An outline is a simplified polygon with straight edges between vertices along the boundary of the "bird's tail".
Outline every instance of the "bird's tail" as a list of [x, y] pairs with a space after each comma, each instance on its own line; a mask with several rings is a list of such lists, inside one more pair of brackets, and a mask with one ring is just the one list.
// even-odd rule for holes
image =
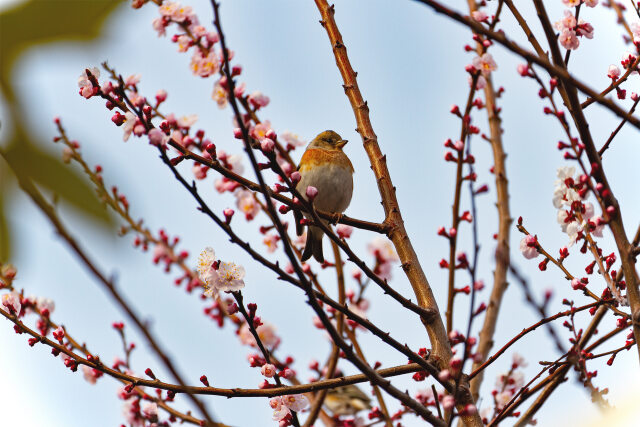
[[313, 226], [309, 226], [307, 231], [307, 235], [305, 247], [301, 259], [303, 262], [309, 259], [312, 255], [319, 263], [323, 263], [324, 261], [322, 243], [323, 234], [324, 234], [320, 228]]

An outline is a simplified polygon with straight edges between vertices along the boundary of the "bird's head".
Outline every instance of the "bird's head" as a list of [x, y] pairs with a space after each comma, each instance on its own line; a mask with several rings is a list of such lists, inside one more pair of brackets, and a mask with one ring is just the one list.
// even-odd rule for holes
[[341, 138], [339, 134], [331, 130], [328, 130], [323, 132], [316, 136], [310, 144], [310, 147], [327, 149], [330, 150], [341, 150], [348, 141]]

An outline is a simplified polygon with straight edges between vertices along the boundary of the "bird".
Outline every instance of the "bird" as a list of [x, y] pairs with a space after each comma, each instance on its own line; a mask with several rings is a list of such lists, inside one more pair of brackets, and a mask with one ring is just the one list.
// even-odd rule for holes
[[371, 399], [364, 392], [354, 385], [349, 385], [333, 389], [329, 389], [324, 402], [327, 408], [331, 411], [334, 416], [353, 415], [362, 410], [371, 409]]
[[[298, 168], [301, 178], [296, 187], [299, 193], [308, 201], [306, 191], [309, 186], [314, 187], [318, 192], [313, 200], [313, 204], [316, 209], [324, 212], [341, 214], [346, 210], [350, 203], [353, 191], [353, 166], [347, 155], [343, 152], [343, 148], [348, 141], [341, 138], [339, 134], [331, 130], [327, 130], [317, 135], [308, 145], [302, 157]], [[324, 263], [322, 244], [323, 232], [319, 227], [310, 225], [308, 229], [305, 247], [301, 259], [303, 263], [312, 257], [320, 263]], [[297, 235], [301, 236], [304, 228], [300, 222], [302, 216], [300, 212], [294, 211]], [[328, 225], [327, 221], [323, 221], [324, 225]]]

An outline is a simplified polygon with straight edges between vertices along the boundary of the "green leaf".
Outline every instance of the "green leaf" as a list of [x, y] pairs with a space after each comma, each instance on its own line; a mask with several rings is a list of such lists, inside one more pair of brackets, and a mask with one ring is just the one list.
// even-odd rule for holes
[[30, 140], [24, 139], [20, 141], [14, 141], [4, 152], [6, 159], [16, 171], [33, 180], [38, 184], [48, 189], [83, 212], [107, 224], [113, 224], [113, 220], [99, 200], [94, 190], [88, 180], [74, 172], [70, 167], [63, 165], [60, 160], [35, 149]]
[[10, 72], [17, 57], [26, 49], [34, 45], [63, 40], [84, 40], [96, 38], [100, 33], [103, 24], [108, 15], [123, 2], [112, 0], [30, 0], [0, 14], [0, 52], [2, 52], [2, 61], [0, 61], [0, 82], [7, 98], [13, 101], [14, 95], [10, 83]]

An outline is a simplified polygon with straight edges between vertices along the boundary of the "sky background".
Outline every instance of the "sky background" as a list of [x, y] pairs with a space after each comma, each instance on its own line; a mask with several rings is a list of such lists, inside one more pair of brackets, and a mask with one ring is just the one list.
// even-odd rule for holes
[[[313, 317], [300, 291], [281, 282], [229, 243], [223, 232], [197, 211], [193, 200], [172, 177], [145, 140], [133, 138], [123, 144], [121, 130], [113, 125], [102, 101], [78, 97], [77, 77], [83, 69], [106, 60], [122, 75], [142, 74], [140, 91], [150, 99], [159, 88], [170, 93], [163, 112], [200, 115], [195, 129], [203, 128], [221, 150], [241, 154], [241, 146], [231, 136], [231, 111], [219, 109], [211, 99], [213, 80], [193, 77], [188, 68], [190, 54], [179, 54], [169, 38], [158, 38], [150, 25], [158, 10], [152, 4], [134, 11], [125, 3], [108, 18], [100, 39], [87, 43], [57, 43], [29, 50], [18, 62], [13, 76], [29, 128], [48, 152], [60, 153], [62, 147], [50, 142], [55, 133], [52, 117], [60, 116], [71, 138], [79, 140], [86, 162], [102, 165], [107, 186], [117, 185], [130, 200], [132, 216], [143, 219], [152, 230], [165, 229], [171, 235], [178, 235], [192, 262], [203, 247], [212, 246], [220, 258], [242, 264], [247, 268], [245, 300], [257, 302], [262, 318], [276, 325], [282, 340], [278, 356], [294, 355], [300, 380], [308, 379], [307, 363], [313, 358], [324, 361], [329, 351], [324, 333], [311, 326]], [[471, 39], [469, 30], [412, 1], [336, 0], [336, 19], [370, 111], [372, 124], [388, 163], [408, 231], [441, 308], [445, 306], [447, 274], [437, 262], [448, 255], [448, 242], [435, 234], [439, 226], [450, 227], [455, 167], [444, 161], [443, 141], [459, 134], [460, 121], [448, 112], [451, 104], [464, 104], [468, 91], [466, 66], [474, 57], [462, 49]], [[374, 221], [383, 220], [378, 193], [328, 41], [313, 1], [222, 1], [222, 23], [249, 92], [260, 90], [272, 99], [261, 115], [279, 132], [289, 130], [308, 140], [324, 129], [333, 129], [352, 142], [345, 148], [355, 167], [355, 193], [347, 215]], [[59, 214], [103, 271], [114, 275], [121, 291], [151, 327], [190, 383], [196, 384], [203, 373], [214, 386], [254, 388], [263, 378], [247, 365], [248, 348], [241, 346], [230, 328], [220, 330], [202, 314], [203, 301], [173, 285], [173, 277], [152, 264], [150, 255], [132, 248], [132, 237], [119, 238], [66, 205], [59, 206]], [[119, 339], [110, 324], [125, 318], [55, 234], [43, 216], [24, 196], [14, 197], [10, 218], [18, 277], [15, 285], [27, 294], [52, 298], [57, 303], [53, 317], [105, 361], [121, 355]], [[556, 169], [565, 163], [555, 145], [563, 136], [557, 121], [543, 115], [536, 83], [515, 73], [519, 59], [498, 46], [490, 49], [499, 66], [493, 81], [506, 89], [501, 100], [511, 210], [552, 254], [569, 241], [556, 222], [556, 211], [551, 202]], [[28, 347], [25, 336], [16, 335], [8, 322], [0, 322], [0, 406], [6, 426], [116, 426], [122, 422], [118, 383], [106, 377], [89, 386], [79, 373], [73, 374], [43, 346]], [[613, 12], [601, 6], [583, 9], [581, 17], [593, 24], [596, 36], [571, 55], [571, 69], [594, 88], [606, 87], [608, 64], [618, 63], [625, 49]], [[640, 220], [640, 203], [634, 171], [640, 151], [635, 130], [624, 128], [606, 155], [604, 167], [621, 206], [628, 234], [633, 234]], [[472, 143], [479, 183], [489, 183], [490, 192], [477, 199], [480, 240], [479, 276], [488, 286], [477, 298], [486, 302], [491, 289], [497, 217], [490, 145], [475, 137]], [[599, 423], [600, 413], [572, 374], [537, 417], [541, 426]], [[606, 357], [588, 367], [599, 370], [595, 385], [609, 388], [610, 403], [640, 415], [630, 403], [638, 400], [638, 357], [634, 350], [619, 355], [612, 369], [605, 366]], [[369, 318], [415, 349], [429, 345], [421, 322], [372, 286], [367, 290], [371, 303]], [[511, 233], [512, 258], [539, 298], [547, 288], [556, 292], [549, 313], [561, 311], [561, 297], [590, 302], [572, 290], [557, 269], [539, 272], [538, 261], [526, 261], [517, 250], [521, 236], [514, 227]], [[527, 378], [538, 372], [537, 360], [555, 360], [557, 351], [542, 327], [509, 349], [506, 356], [486, 370], [482, 396], [488, 397], [498, 374], [507, 371], [514, 351], [528, 359]], [[275, 425], [266, 399], [205, 398], [210, 409], [221, 421], [235, 426]], [[495, 349], [537, 319], [517, 283], [512, 280], [499, 319]], [[594, 105], [586, 111], [597, 146], [601, 145], [619, 121], [608, 112]], [[367, 358], [391, 366], [407, 362], [366, 333], [360, 336]], [[140, 374], [149, 366], [161, 379], [170, 379], [132, 328], [127, 329], [140, 348], [133, 353], [133, 369]], [[214, 173], [198, 186], [212, 208], [219, 212], [236, 202], [230, 194], [220, 196], [213, 190]], [[237, 217], [233, 223], [239, 234], [259, 244], [258, 226], [267, 222], [262, 216], [251, 224]], [[456, 298], [456, 326], [466, 331], [468, 296]], [[361, 254], [375, 235], [356, 229], [349, 244]], [[413, 294], [399, 266], [394, 267], [392, 285], [406, 297]], [[210, 23], [212, 14], [208, 0], [190, 0], [202, 23]], [[500, 27], [525, 46], [526, 42], [506, 10]], [[574, 247], [566, 266], [577, 273], [590, 261]], [[407, 376], [392, 381], [400, 388], [413, 391], [426, 387]], [[528, 1], [521, 8], [537, 35], [543, 34]], [[465, 223], [460, 229], [460, 248], [469, 251], [471, 227]], [[562, 17], [562, 1], [547, 2], [552, 21]], [[600, 243], [605, 254], [616, 249], [608, 229]], [[486, 115], [475, 113], [475, 124], [487, 133]], [[603, 351], [623, 345], [623, 335], [602, 347]], [[636, 75], [625, 85], [628, 92], [640, 90]], [[326, 288], [331, 288], [333, 273], [321, 273]], [[466, 2], [454, 1], [449, 6], [466, 12]], [[465, 274], [458, 274], [457, 287], [469, 284]], [[356, 371], [344, 360], [340, 366], [348, 374]], [[465, 187], [461, 210], [470, 209]], [[408, 416], [402, 422], [408, 426], [422, 424]], [[600, 330], [611, 330], [613, 322], [609, 317]], [[12, 129], [2, 126], [0, 142]], [[585, 327], [589, 319], [578, 314], [578, 322]], [[185, 400], [178, 398], [178, 408], [186, 408]], [[392, 413], [399, 406], [388, 399]], [[480, 401], [480, 409], [492, 403]], [[628, 108], [630, 99], [619, 103]]]

